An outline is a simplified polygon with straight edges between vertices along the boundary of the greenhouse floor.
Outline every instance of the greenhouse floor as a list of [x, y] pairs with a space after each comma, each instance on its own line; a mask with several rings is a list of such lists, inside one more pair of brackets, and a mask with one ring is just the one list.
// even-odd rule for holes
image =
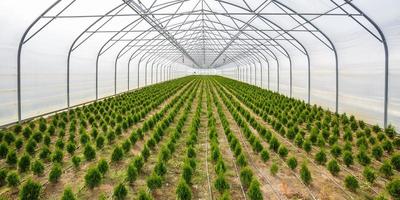
[[399, 191], [400, 183], [396, 183], [400, 168], [400, 139], [391, 128], [383, 130], [378, 126], [372, 126], [351, 116], [333, 113], [316, 106], [311, 106], [301, 101], [234, 80], [217, 76], [190, 76], [150, 86], [45, 118], [41, 118], [1, 130], [0, 141], [0, 199], [15, 199], [23, 192], [39, 192], [42, 199], [244, 199], [358, 199], [389, 198], [392, 194], [391, 190]]

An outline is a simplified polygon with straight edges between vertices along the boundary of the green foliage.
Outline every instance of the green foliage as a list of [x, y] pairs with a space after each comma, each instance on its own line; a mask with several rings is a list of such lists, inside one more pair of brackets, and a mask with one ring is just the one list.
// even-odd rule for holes
[[162, 176], [166, 174], [167, 170], [165, 163], [161, 161], [159, 161], [154, 168], [154, 171], [157, 175]]
[[29, 179], [22, 187], [19, 193], [19, 199], [22, 200], [39, 200], [40, 193], [42, 188], [41, 184], [35, 182]]
[[177, 200], [191, 200], [192, 198], [192, 194], [191, 190], [188, 185], [185, 181], [181, 179], [178, 184], [176, 190]]
[[264, 149], [261, 151], [261, 157], [264, 162], [267, 162], [270, 158], [270, 156], [268, 150]]
[[280, 145], [280, 146], [278, 150], [278, 154], [281, 156], [279, 157], [286, 158], [288, 154], [288, 150], [284, 145]]
[[81, 157], [77, 156], [73, 156], [71, 160], [72, 160], [73, 165], [75, 168], [79, 168], [81, 161]]
[[400, 180], [398, 179], [394, 179], [396, 180], [393, 180], [386, 185], [386, 189], [388, 192], [393, 198], [394, 199], [400, 199]]
[[245, 167], [240, 170], [240, 180], [244, 188], [248, 188], [250, 186], [251, 180], [252, 180], [254, 175], [253, 174], [252, 170], [250, 168], [246, 167]]
[[66, 147], [67, 152], [71, 155], [73, 155], [76, 149], [76, 147], [75, 143], [71, 142], [69, 142]]
[[312, 149], [312, 144], [310, 140], [306, 139], [303, 143], [302, 148], [303, 146], [303, 148], [308, 154]]
[[309, 185], [311, 183], [312, 179], [311, 173], [308, 168], [306, 164], [304, 163], [303, 163], [300, 170], [300, 177], [303, 182], [307, 185]]
[[26, 154], [22, 156], [18, 162], [18, 168], [20, 172], [24, 172], [28, 171], [30, 167], [31, 159], [29, 155]]
[[381, 173], [386, 177], [388, 178], [392, 176], [393, 174], [393, 166], [391, 165], [389, 161], [385, 160], [381, 166], [379, 170], [380, 172]]
[[114, 199], [119, 200], [124, 200], [126, 197], [128, 193], [128, 191], [124, 184], [123, 183], [119, 183], [114, 189], [114, 191], [113, 195]]
[[6, 179], [8, 174], [8, 170], [6, 169], [0, 169], [0, 187], [6, 184]]
[[140, 188], [138, 195], [138, 199], [136, 200], [153, 200], [152, 196], [147, 192], [145, 190], [141, 189]]
[[247, 161], [244, 155], [241, 153], [237, 158], [236, 163], [241, 167], [243, 167], [247, 165]]
[[0, 159], [4, 159], [7, 155], [9, 150], [8, 147], [8, 145], [4, 143], [1, 143], [0, 146]]
[[61, 200], [77, 200], [77, 199], [71, 188], [72, 187], [67, 187], [64, 191]]
[[215, 172], [218, 174], [222, 174], [226, 172], [226, 168], [225, 164], [222, 159], [219, 159], [215, 165]]
[[262, 193], [261, 191], [259, 182], [255, 179], [254, 178], [251, 182], [250, 186], [247, 192], [247, 194], [250, 200], [262, 200], [263, 198]]
[[44, 165], [42, 161], [38, 160], [37, 160], [33, 162], [31, 168], [32, 172], [36, 175], [38, 175], [38, 176], [43, 174], [44, 170]]
[[58, 149], [56, 149], [53, 153], [51, 157], [52, 161], [56, 163], [62, 163], [63, 157], [64, 157], [63, 152], [62, 150]]
[[158, 175], [154, 173], [151, 174], [151, 175], [147, 177], [146, 184], [147, 182], [147, 187], [151, 190], [153, 190], [157, 188], [160, 188], [162, 185], [162, 178]]
[[359, 188], [359, 184], [357, 179], [356, 178], [356, 177], [349, 175], [348, 177], [347, 175], [344, 181], [345, 183], [345, 187], [351, 191], [355, 191]]
[[291, 157], [287, 160], [287, 164], [289, 168], [293, 170], [297, 167], [298, 163], [296, 158], [292, 156], [293, 157]]
[[191, 183], [191, 180], [193, 175], [193, 171], [194, 171], [192, 167], [189, 165], [185, 163], [182, 170], [182, 177], [187, 183]]
[[127, 169], [126, 176], [127, 181], [130, 181], [128, 182], [133, 183], [136, 179], [138, 175], [137, 169], [136, 168], [134, 164], [130, 164]]
[[365, 166], [370, 164], [371, 162], [371, 158], [370, 158], [365, 150], [361, 149], [357, 155], [358, 162], [362, 165]]
[[326, 154], [324, 150], [322, 150], [318, 152], [315, 156], [315, 160], [318, 164], [323, 165], [325, 165], [326, 161], [327, 163], [327, 158]]
[[60, 165], [58, 164], [53, 164], [52, 168], [49, 174], [49, 180], [52, 184], [53, 183], [59, 182], [58, 181], [62, 174], [62, 169]]
[[229, 189], [229, 184], [225, 178], [225, 176], [223, 175], [218, 175], [218, 177], [216, 179], [214, 183], [214, 187], [217, 189], [220, 194], [224, 193], [225, 191]]
[[108, 162], [104, 159], [100, 159], [97, 165], [97, 167], [100, 173], [103, 175], [109, 170], [109, 166]]
[[363, 175], [366, 180], [371, 183], [375, 183], [374, 182], [376, 178], [376, 174], [375, 172], [372, 168], [368, 167], [365, 167], [363, 171]]
[[100, 137], [99, 135], [96, 139], [96, 146], [98, 149], [102, 149], [104, 147], [105, 139], [104, 137], [100, 135]]
[[345, 151], [343, 154], [343, 160], [346, 166], [348, 167], [354, 164], [353, 157], [352, 153], [349, 151]]
[[124, 155], [124, 152], [122, 148], [118, 146], [116, 146], [113, 151], [111, 158], [112, 162], [116, 162], [121, 161]]
[[276, 175], [279, 169], [278, 165], [274, 162], [273, 162], [270, 168], [270, 172], [274, 177]]
[[336, 176], [340, 171], [340, 166], [339, 166], [337, 161], [333, 159], [334, 160], [330, 160], [327, 165], [327, 169], [329, 170], [332, 175]]
[[18, 174], [14, 171], [12, 172], [10, 172], [7, 177], [6, 180], [9, 187], [17, 187], [20, 183], [20, 178]]
[[340, 155], [341, 157], [342, 151], [342, 150], [338, 144], [334, 144], [336, 145], [333, 145], [330, 151], [333, 157], [338, 158]]
[[8, 152], [6, 160], [6, 163], [12, 166], [16, 164], [17, 164], [18, 160], [16, 152], [14, 150], [10, 150], [12, 151]]
[[96, 156], [96, 150], [89, 144], [87, 144], [84, 149], [84, 153], [83, 151], [86, 160], [90, 161], [94, 159]]
[[378, 144], [377, 144], [373, 146], [371, 151], [373, 156], [376, 160], [381, 160], [381, 158], [383, 155], [383, 148]]
[[390, 162], [391, 160], [391, 163], [395, 170], [396, 169], [398, 171], [400, 171], [400, 154], [396, 154], [392, 156]]
[[95, 187], [100, 185], [102, 178], [102, 176], [100, 172], [97, 167], [91, 167], [87, 172], [84, 178], [85, 178], [85, 182], [86, 186], [92, 189]]

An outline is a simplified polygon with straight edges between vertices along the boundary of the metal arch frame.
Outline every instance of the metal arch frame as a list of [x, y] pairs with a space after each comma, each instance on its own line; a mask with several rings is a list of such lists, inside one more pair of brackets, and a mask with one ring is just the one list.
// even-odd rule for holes
[[[385, 128], [387, 125], [387, 121], [388, 99], [388, 87], [389, 65], [388, 59], [389, 55], [387, 42], [383, 33], [378, 25], [370, 18], [353, 4], [352, 5], [351, 0], [344, 0], [346, 4], [350, 5], [352, 7], [359, 12], [361, 16], [365, 17], [377, 30], [380, 35], [383, 45], [385, 53], [385, 97], [384, 104], [385, 102], [384, 114], [384, 118]], [[17, 71], [18, 85], [17, 84], [18, 90], [18, 121], [21, 121], [21, 64], [21, 60], [22, 44], [20, 43], [18, 54], [18, 67]], [[278, 2], [278, 4], [290, 10], [295, 13], [286, 13], [287, 15], [292, 17], [295, 16], [299, 16], [309, 24], [313, 25], [310, 21], [314, 19], [308, 20], [304, 18], [304, 14], [298, 13], [276, 0], [273, 0], [274, 3]], [[21, 41], [23, 42], [30, 29], [42, 18], [44, 18], [44, 16], [48, 11], [52, 9], [52, 6], [41, 15], [37, 18], [25, 32]], [[336, 98], [338, 99], [338, 69], [337, 55], [336, 50], [334, 50], [335, 54], [336, 66]], [[323, 32], [319, 32], [330, 42], [331, 42], [327, 36]], [[362, 26], [379, 40], [380, 39], [361, 24], [360, 25]], [[336, 99], [336, 112], [338, 109], [338, 101]], [[315, 13], [318, 17], [325, 15], [321, 14]], [[351, 17], [356, 14], [349, 14], [346, 16]], [[42, 27], [38, 32], [34, 33], [35, 34], [28, 39], [30, 39], [44, 27]], [[283, 34], [288, 34], [285, 30]], [[129, 77], [128, 79], [128, 89], [129, 87]], [[102, 17], [108, 16], [110, 15], [103, 15]], [[309, 80], [310, 78], [310, 69], [309, 71]], [[52, 18], [53, 21], [57, 16]], [[62, 0], [60, 0], [55, 3], [56, 4]], [[341, 8], [340, 6], [335, 8]], [[345, 16], [347, 15], [339, 15], [341, 16]], [[152, 2], [155, 4], [156, 1]], [[332, 42], [332, 47], [334, 47], [333, 44]], [[310, 89], [310, 83], [309, 86]]]

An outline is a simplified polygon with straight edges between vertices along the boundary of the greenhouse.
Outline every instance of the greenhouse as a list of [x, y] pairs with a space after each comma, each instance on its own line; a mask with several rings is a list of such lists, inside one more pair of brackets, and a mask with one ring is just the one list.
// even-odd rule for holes
[[0, 0], [0, 199], [19, 199], [23, 200], [52, 199], [72, 200], [79, 199], [159, 199], [184, 200], [197, 199], [220, 200], [303, 199], [374, 199], [379, 200], [400, 199], [400, 63], [400, 1], [396, 0], [124, 0], [51, 0], [30, 1]]

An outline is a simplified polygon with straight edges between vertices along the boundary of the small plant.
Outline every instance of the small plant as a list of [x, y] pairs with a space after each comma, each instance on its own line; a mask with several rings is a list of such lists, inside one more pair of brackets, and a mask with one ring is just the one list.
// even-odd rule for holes
[[362, 165], [365, 166], [370, 164], [371, 162], [371, 158], [370, 158], [365, 150], [361, 149], [357, 155], [358, 162]]
[[289, 168], [293, 170], [297, 167], [298, 163], [296, 158], [294, 157], [290, 157], [287, 161], [287, 166], [288, 164]]
[[355, 191], [359, 188], [359, 184], [357, 180], [354, 176], [353, 176], [350, 175], [346, 177], [344, 181], [345, 183], [345, 187], [349, 189], [349, 190], [354, 192]]
[[66, 147], [67, 151], [70, 155], [73, 155], [76, 149], [76, 145], [72, 142], [69, 142]]
[[162, 185], [162, 178], [156, 174], [154, 173], [152, 173], [148, 178], [147, 176], [146, 184], [147, 182], [147, 187], [151, 190], [153, 190], [157, 188], [160, 188]]
[[245, 167], [241, 169], [240, 174], [240, 180], [244, 188], [248, 188], [250, 185], [251, 181], [253, 178], [253, 173], [250, 168], [246, 167]]
[[62, 173], [62, 169], [60, 165], [58, 164], [53, 164], [53, 166], [49, 174], [49, 181], [52, 183], [54, 183], [58, 182], [59, 178], [60, 178]]
[[104, 147], [105, 139], [104, 137], [100, 135], [100, 137], [99, 135], [96, 139], [96, 146], [98, 149], [102, 149]]
[[87, 144], [84, 149], [84, 153], [85, 159], [89, 161], [93, 160], [96, 156], [96, 150], [89, 144]]
[[341, 157], [342, 151], [342, 150], [339, 145], [336, 144], [332, 146], [331, 151], [330, 151], [333, 157], [338, 158], [340, 155]]
[[4, 143], [1, 143], [0, 146], [0, 159], [4, 159], [7, 155], [9, 150], [8, 147], [8, 145]]
[[310, 184], [312, 180], [311, 173], [308, 168], [306, 164], [304, 163], [303, 163], [300, 170], [300, 176], [303, 182], [307, 185], [309, 185]]
[[345, 151], [343, 154], [343, 160], [346, 166], [348, 167], [354, 164], [353, 157], [352, 153], [349, 151]]
[[375, 144], [372, 148], [372, 153], [373, 157], [377, 160], [381, 160], [381, 158], [383, 155], [383, 149], [378, 143], [376, 146]]
[[112, 162], [116, 162], [121, 161], [124, 155], [123, 149], [121, 147], [117, 146], [116, 146], [113, 151], [111, 158]]
[[71, 188], [72, 187], [66, 187], [63, 192], [63, 194], [61, 198], [61, 200], [77, 200], [77, 199]]
[[131, 184], [132, 183], [136, 180], [138, 173], [136, 168], [134, 164], [130, 164], [127, 169], [126, 176], [127, 182], [128, 180]]
[[247, 161], [244, 155], [242, 154], [240, 154], [237, 158], [236, 163], [237, 161], [237, 164], [241, 167], [243, 167], [247, 165]]
[[154, 171], [157, 175], [162, 176], [166, 174], [167, 170], [165, 163], [163, 161], [159, 161], [154, 168]]
[[225, 178], [224, 175], [218, 175], [218, 176], [214, 182], [214, 186], [221, 195], [223, 193], [230, 188], [229, 185], [229, 184]]
[[100, 159], [97, 165], [97, 167], [100, 173], [103, 175], [109, 170], [109, 166], [107, 161], [105, 159], [101, 159], [101, 161]]
[[185, 181], [181, 179], [178, 184], [177, 187], [176, 191], [177, 199], [180, 200], [191, 200], [192, 198], [192, 194], [191, 190], [188, 185]]
[[261, 157], [264, 162], [267, 162], [270, 158], [270, 156], [268, 150], [264, 149], [261, 151]]
[[323, 165], [327, 162], [327, 158], [326, 154], [324, 150], [322, 150], [318, 152], [315, 156], [315, 160], [318, 164]]
[[8, 170], [4, 169], [0, 169], [0, 187], [6, 184], [6, 180], [8, 172]]
[[398, 171], [400, 171], [400, 154], [396, 154], [392, 156], [390, 161], [392, 165], [394, 168], [395, 169]]
[[92, 189], [97, 186], [100, 185], [102, 179], [102, 175], [101, 174], [97, 168], [98, 167], [91, 167], [87, 172], [84, 178], [85, 178], [85, 182], [86, 186]]
[[22, 200], [39, 200], [40, 193], [42, 188], [41, 184], [35, 182], [29, 179], [22, 187], [19, 193], [19, 199]]
[[279, 150], [278, 148], [278, 153], [282, 158], [286, 158], [288, 154], [288, 150], [284, 145], [280, 145]]
[[369, 167], [365, 167], [363, 171], [363, 175], [366, 180], [371, 183], [375, 183], [374, 182], [376, 178], [376, 175], [374, 170], [373, 169]]
[[310, 140], [306, 139], [303, 144], [302, 146], [304, 150], [308, 153], [311, 152], [312, 148], [312, 144]]
[[336, 176], [340, 171], [340, 166], [339, 166], [337, 161], [336, 160], [333, 160], [329, 161], [327, 165], [327, 169], [329, 170], [332, 175]]
[[17, 187], [20, 183], [20, 178], [18, 174], [14, 171], [12, 172], [10, 172], [7, 177], [6, 180], [9, 187]]
[[38, 176], [43, 174], [44, 170], [44, 165], [42, 161], [38, 160], [37, 160], [33, 162], [31, 168], [32, 172], [36, 175]]
[[72, 187], [67, 187], [64, 191], [61, 200], [77, 200], [77, 199], [71, 188]]
[[247, 196], [248, 195], [250, 200], [262, 200], [263, 198], [261, 191], [259, 182], [255, 179], [254, 178], [251, 182], [250, 186], [247, 192]]
[[279, 169], [278, 165], [274, 162], [273, 162], [270, 168], [270, 172], [273, 176], [277, 176], [276, 175]]
[[114, 191], [113, 195], [114, 199], [119, 200], [124, 200], [126, 198], [128, 191], [123, 183], [118, 184], [114, 189]]
[[18, 162], [18, 168], [20, 172], [25, 172], [29, 170], [30, 168], [31, 159], [30, 156], [25, 154], [25, 155], [22, 156]]
[[7, 164], [13, 166], [16, 164], [17, 164], [18, 160], [16, 152], [14, 150], [10, 150], [12, 151], [8, 152], [7, 156], [6, 161]]
[[182, 173], [182, 177], [187, 183], [191, 183], [191, 181], [193, 173], [193, 168], [189, 165], [185, 163], [185, 165], [183, 167]]
[[396, 179], [390, 182], [386, 185], [386, 189], [388, 192], [393, 198], [394, 199], [399, 199], [400, 197], [400, 180], [398, 179]]
[[140, 188], [138, 195], [138, 200], [153, 200], [152, 196], [147, 192], [145, 190], [141, 189]]
[[391, 177], [393, 174], [393, 167], [390, 163], [390, 162], [386, 160], [387, 161], [384, 161], [379, 170], [380, 172], [381, 173], [387, 178]]
[[73, 165], [76, 169], [79, 168], [81, 162], [81, 158], [78, 156], [73, 156], [71, 160], [72, 160]]
[[56, 149], [53, 153], [51, 157], [52, 162], [57, 163], [62, 163], [63, 157], [64, 157], [63, 152], [62, 150], [58, 149]]

